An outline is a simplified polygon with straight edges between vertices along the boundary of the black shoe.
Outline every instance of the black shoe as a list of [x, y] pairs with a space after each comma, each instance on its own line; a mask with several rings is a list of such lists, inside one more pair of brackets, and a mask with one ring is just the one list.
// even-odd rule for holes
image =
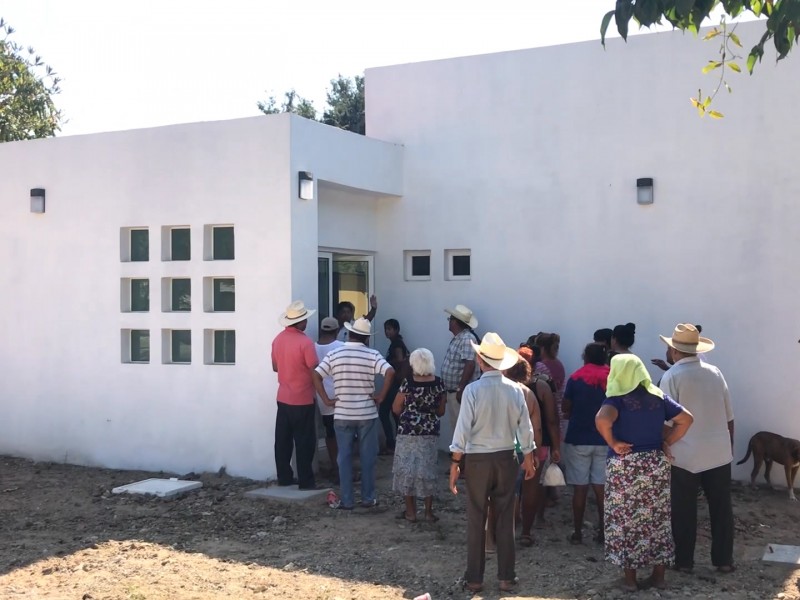
[[298, 489], [302, 491], [310, 491], [324, 489], [323, 487], [318, 485], [316, 483], [306, 486], [298, 486]]
[[296, 485], [299, 481], [295, 478], [288, 482], [278, 482], [278, 486], [283, 487], [287, 487], [292, 485]]

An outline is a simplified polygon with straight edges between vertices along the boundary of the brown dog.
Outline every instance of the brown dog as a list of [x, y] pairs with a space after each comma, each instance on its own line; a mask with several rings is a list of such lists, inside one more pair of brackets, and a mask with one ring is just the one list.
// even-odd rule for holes
[[763, 463], [765, 463], [765, 471], [764, 476], [767, 483], [772, 488], [770, 480], [770, 470], [774, 461], [784, 466], [790, 500], [797, 500], [793, 489], [795, 477], [800, 467], [800, 441], [765, 431], [761, 431], [752, 436], [749, 442], [747, 452], [744, 458], [736, 464], [741, 465], [748, 460], [752, 452], [754, 459], [754, 465], [751, 475], [751, 484], [755, 487], [755, 479]]

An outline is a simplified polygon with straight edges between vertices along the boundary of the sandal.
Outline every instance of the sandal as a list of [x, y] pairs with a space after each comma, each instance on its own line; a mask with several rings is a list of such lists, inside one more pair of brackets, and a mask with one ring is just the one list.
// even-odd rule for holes
[[571, 544], [576, 545], [582, 544], [582, 535], [576, 532], [573, 532], [567, 539]]
[[522, 534], [520, 537], [520, 542], [521, 546], [526, 547], [530, 547], [534, 544], [533, 539], [531, 535], [526, 534]]
[[518, 578], [514, 578], [513, 580], [501, 580], [499, 583], [499, 588], [501, 592], [511, 592], [515, 589], [518, 582]]
[[480, 593], [483, 589], [483, 583], [476, 583], [464, 582], [464, 589], [472, 593]]
[[717, 571], [722, 574], [728, 574], [732, 573], [736, 571], [736, 567], [732, 565], [725, 565], [717, 567]]

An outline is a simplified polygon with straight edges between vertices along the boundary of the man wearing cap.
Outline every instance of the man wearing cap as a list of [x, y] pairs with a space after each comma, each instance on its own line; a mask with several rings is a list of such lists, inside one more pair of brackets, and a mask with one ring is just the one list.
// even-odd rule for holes
[[[326, 405], [317, 393], [317, 403], [325, 430], [325, 436], [326, 446], [333, 473], [334, 482], [338, 485], [339, 481], [337, 458], [338, 452], [334, 427], [334, 407]], [[344, 345], [344, 342], [337, 340], [337, 333], [339, 329], [338, 319], [331, 317], [326, 317], [321, 321], [318, 342], [314, 345], [319, 362], [332, 351]], [[332, 377], [324, 377], [323, 384], [329, 398], [335, 397]]]
[[[449, 330], [453, 336], [450, 342], [442, 363], [441, 375], [447, 394], [446, 413], [448, 417], [448, 427], [453, 431], [458, 418], [463, 391], [468, 384], [477, 379], [480, 373], [475, 364], [475, 352], [471, 343], [479, 340], [473, 331], [478, 325], [478, 320], [469, 308], [460, 304], [451, 309], [447, 308], [445, 312], [449, 314], [448, 322]], [[446, 440], [448, 436], [443, 435], [442, 439]]]
[[519, 465], [513, 448], [517, 439], [524, 457], [525, 479], [532, 479], [536, 473], [532, 454], [535, 449], [533, 429], [523, 394], [519, 386], [503, 376], [502, 372], [520, 361], [517, 352], [507, 347], [497, 333], [487, 333], [479, 345], [471, 343], [483, 375], [479, 380], [467, 385], [463, 392], [461, 408], [450, 448], [452, 455], [449, 483], [452, 493], [457, 494], [456, 484], [460, 474], [460, 461], [464, 456], [467, 503], [467, 565], [465, 576], [466, 587], [472, 592], [480, 592], [483, 587], [485, 563], [485, 524], [488, 501], [492, 503], [495, 528], [498, 577], [501, 591], [511, 591], [517, 582], [515, 570], [514, 517], [515, 485]]
[[[337, 339], [341, 341], [347, 341], [348, 334], [348, 330], [344, 327], [345, 323], [354, 324], [354, 319], [355, 307], [353, 303], [349, 301], [343, 301], [338, 303], [335, 312], [339, 327]], [[370, 308], [369, 312], [363, 317], [372, 322], [376, 316], [378, 305], [377, 297], [374, 294], [369, 297]]]
[[[352, 475], [353, 470], [352, 457], [353, 444], [357, 436], [361, 466], [361, 505], [367, 509], [378, 504], [375, 483], [375, 470], [378, 452], [378, 405], [383, 402], [391, 385], [394, 370], [378, 351], [366, 345], [372, 333], [370, 320], [361, 317], [352, 324], [346, 322], [344, 326], [348, 331], [348, 341], [325, 356], [313, 373], [314, 387], [325, 405], [334, 407], [334, 427], [338, 449], [338, 460], [341, 496], [341, 509], [352, 510], [355, 504]], [[324, 386], [324, 377], [332, 377], [335, 397], [330, 397]], [[384, 376], [383, 385], [379, 392], [375, 393], [375, 377], [378, 373]]]
[[675, 569], [688, 572], [693, 570], [697, 527], [697, 492], [700, 485], [708, 501], [712, 542], [711, 553], [712, 563], [722, 574], [734, 571], [733, 560], [734, 523], [731, 499], [731, 470], [734, 418], [727, 383], [718, 368], [699, 359], [697, 355], [714, 349], [714, 342], [699, 335], [698, 329], [693, 324], [677, 324], [671, 337], [659, 336], [669, 348], [668, 353], [673, 365], [662, 377], [660, 388], [694, 415], [694, 424], [685, 436], [669, 448], [674, 458], [671, 473], [671, 509], [672, 527], [675, 544]]
[[277, 409], [274, 452], [279, 486], [288, 486], [295, 483], [291, 462], [293, 450], [296, 456], [297, 482], [299, 489], [312, 489], [316, 487], [312, 463], [316, 447], [315, 410], [315, 397], [311, 373], [318, 363], [313, 341], [305, 335], [307, 319], [317, 311], [307, 309], [302, 301], [294, 301], [280, 317], [279, 322], [285, 329], [272, 341], [272, 368], [278, 375]]

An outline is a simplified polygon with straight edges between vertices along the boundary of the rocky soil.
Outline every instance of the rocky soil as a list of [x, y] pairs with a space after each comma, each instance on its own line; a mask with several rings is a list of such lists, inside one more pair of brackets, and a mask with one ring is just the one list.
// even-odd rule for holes
[[[173, 500], [110, 494], [112, 487], [163, 474], [86, 468], [0, 457], [0, 599], [154, 600], [282, 598], [344, 600], [411, 598], [429, 591], [433, 599], [468, 597], [457, 581], [464, 568], [465, 517], [463, 495], [448, 494], [442, 461], [442, 490], [436, 501], [440, 522], [412, 524], [395, 519], [402, 503], [391, 491], [391, 457], [380, 457], [379, 507], [350, 512], [331, 510], [322, 502], [290, 504], [244, 498], [243, 493], [263, 483], [217, 474], [180, 474], [203, 481], [204, 488]], [[517, 592], [502, 597], [575, 599], [664, 598], [800, 599], [800, 569], [760, 560], [768, 544], [800, 544], [800, 503], [788, 501], [786, 491], [734, 487], [737, 572], [719, 576], [710, 566], [708, 520], [701, 518], [695, 574], [669, 573], [667, 591], [646, 590], [627, 595], [613, 587], [620, 573], [603, 561], [602, 548], [588, 540], [576, 547], [567, 541], [571, 521], [569, 489], [562, 491], [560, 504], [548, 510], [545, 527], [535, 530], [536, 544], [529, 548], [518, 547], [517, 568], [521, 581]], [[501, 598], [494, 581], [495, 558], [489, 555], [486, 591], [475, 598]], [[586, 520], [594, 520], [590, 504]]]

